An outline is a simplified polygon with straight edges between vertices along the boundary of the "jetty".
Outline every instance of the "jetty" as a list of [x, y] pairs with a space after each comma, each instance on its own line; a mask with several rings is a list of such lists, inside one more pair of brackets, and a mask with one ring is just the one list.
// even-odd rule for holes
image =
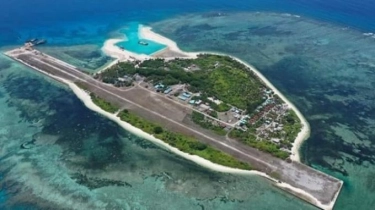
[[67, 80], [85, 87], [86, 90], [122, 108], [130, 111], [145, 119], [163, 125], [166, 129], [194, 137], [198, 140], [249, 164], [258, 171], [262, 172], [269, 175], [269, 180], [276, 186], [317, 207], [323, 209], [332, 209], [335, 203], [343, 184], [341, 180], [321, 172], [301, 163], [293, 161], [286, 161], [276, 158], [271, 155], [245, 145], [240, 142], [227, 139], [214, 133], [188, 122], [186, 118], [192, 111], [178, 103], [174, 103], [159, 94], [137, 86], [132, 87], [124, 90], [101, 82], [72, 65], [41, 52], [28, 45], [5, 52], [5, 55], [37, 71], [58, 81], [63, 82]]

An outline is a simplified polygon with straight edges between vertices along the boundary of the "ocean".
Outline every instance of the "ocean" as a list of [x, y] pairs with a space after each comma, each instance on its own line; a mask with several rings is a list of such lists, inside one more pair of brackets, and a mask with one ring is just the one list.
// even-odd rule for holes
[[[93, 1], [73, 0], [56, 1], [38, 0], [16, 0], [3, 2], [0, 11], [0, 46], [2, 50], [21, 44], [27, 39], [35, 37], [47, 39], [48, 43], [41, 50], [88, 71], [95, 71], [113, 60], [99, 51], [106, 39], [125, 35], [123, 29], [132, 29], [139, 23], [152, 26], [154, 30], [176, 41], [182, 49], [190, 51], [205, 50], [227, 53], [238, 57], [254, 65], [301, 110], [311, 125], [311, 135], [301, 149], [303, 162], [315, 168], [344, 180], [345, 184], [334, 209], [372, 209], [375, 204], [375, 94], [375, 38], [366, 33], [375, 32], [375, 6], [371, 0], [356, 1], [352, 0], [273, 0], [257, 1], [189, 0], [185, 1], [157, 0], [132, 1], [122, 0]], [[112, 122], [87, 109], [68, 88], [34, 72], [0, 55], [0, 209], [75, 209], [294, 209], [316, 209], [304, 202], [276, 188], [262, 178], [254, 176], [246, 177], [212, 172], [161, 149], [125, 131]], [[21, 144], [35, 140], [35, 146], [30, 149], [21, 149]]]

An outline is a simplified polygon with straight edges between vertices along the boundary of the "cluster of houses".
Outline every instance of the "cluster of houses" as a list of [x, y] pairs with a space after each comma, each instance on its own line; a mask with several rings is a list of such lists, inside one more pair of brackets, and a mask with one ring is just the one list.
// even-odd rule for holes
[[[276, 104], [272, 97], [273, 92], [269, 90], [264, 90], [264, 94], [266, 97], [264, 103], [256, 109], [254, 113], [250, 115], [246, 115], [245, 111], [235, 107], [231, 107], [229, 111], [225, 113], [224, 119], [218, 118], [224, 121], [233, 122], [239, 128], [245, 131], [248, 129], [246, 126], [255, 124], [259, 120], [265, 117], [269, 112], [274, 112], [278, 115], [284, 113], [287, 108], [281, 105]], [[157, 83], [154, 87], [157, 92], [160, 92], [165, 94], [172, 98], [172, 94], [179, 100], [188, 104], [194, 107], [198, 110], [205, 113], [210, 114], [210, 112], [215, 111], [210, 107], [209, 103], [205, 103], [199, 98], [199, 94], [193, 94], [187, 91], [183, 91], [184, 87], [170, 86], [166, 86], [161, 83]], [[259, 135], [267, 136], [268, 130], [272, 131], [276, 131], [278, 129], [282, 129], [282, 127], [277, 127], [275, 123], [271, 119], [268, 121], [266, 121], [265, 125], [259, 129]], [[208, 100], [215, 103], [219, 105], [221, 101], [213, 97], [207, 97]], [[275, 144], [278, 140], [274, 140]]]
[[265, 99], [265, 101], [260, 106], [256, 108], [255, 112], [248, 121], [250, 125], [253, 125], [267, 113], [275, 107], [276, 105], [275, 101], [273, 97], [273, 91], [268, 89], [264, 89], [262, 90], [264, 95], [263, 99]]
[[[279, 133], [282, 133], [284, 128], [283, 121], [283, 117], [285, 116], [289, 109], [288, 105], [284, 103], [280, 103], [274, 96], [273, 91], [267, 88], [262, 88], [263, 98], [264, 102], [252, 113], [246, 113], [246, 111], [233, 107], [227, 112], [216, 114], [218, 119], [229, 123], [233, 121], [233, 125], [246, 132], [250, 128], [255, 129], [255, 135], [262, 139], [267, 139], [275, 144], [279, 144], [284, 140]], [[209, 114], [216, 111], [210, 107], [211, 102], [219, 105], [223, 102], [213, 97], [209, 97], [207, 99], [200, 98], [200, 94], [194, 94], [189, 92], [185, 89], [185, 85], [180, 84], [171, 86], [167, 86], [160, 82], [153, 85], [155, 91], [166, 95], [170, 98], [176, 99], [191, 106], [200, 111]], [[139, 79], [136, 75], [132, 77], [126, 76], [117, 79], [119, 83], [124, 84], [130, 83]], [[193, 64], [183, 70], [187, 71], [193, 71], [200, 70], [199, 66]], [[216, 120], [212, 120], [212, 124], [225, 128], [227, 125]], [[218, 61], [214, 64], [216, 69], [220, 64]], [[282, 148], [283, 151], [291, 152], [286, 148]], [[261, 120], [261, 124], [255, 124]]]
[[198, 106], [202, 104], [202, 100], [191, 100], [190, 99], [189, 104], [192, 105]]
[[[242, 113], [245, 112], [235, 107], [232, 107], [229, 111], [233, 112], [234, 116], [234, 118], [238, 119], [239, 121], [242, 117], [242, 122], [244, 119], [242, 116]], [[246, 117], [247, 119], [247, 116]]]
[[[283, 130], [283, 124], [274, 121], [266, 120], [266, 122], [259, 127], [257, 129], [257, 134], [260, 136], [258, 137], [267, 138], [272, 134], [270, 133], [278, 132]], [[270, 139], [276, 143], [279, 143], [279, 141]]]
[[119, 76], [118, 81], [123, 82], [133, 82], [133, 77], [130, 77], [126, 75], [122, 77], [120, 77]]
[[[267, 111], [263, 113], [262, 119], [263, 117], [263, 123], [257, 128], [256, 129], [256, 133], [258, 137], [265, 139], [270, 139], [270, 141], [276, 144], [279, 144], [283, 139], [282, 135], [284, 131], [282, 130], [284, 130], [283, 119], [287, 113], [289, 109], [287, 105], [285, 104], [274, 104], [271, 106], [265, 106]], [[287, 148], [285, 151], [290, 152]], [[278, 136], [277, 138], [274, 136]], [[279, 134], [277, 135], [274, 134]]]
[[[274, 100], [273, 95], [273, 91], [264, 89], [263, 89], [265, 102], [256, 109], [253, 114], [242, 116], [238, 113], [235, 117], [241, 116], [237, 124], [237, 128], [241, 129], [245, 131], [249, 130], [247, 126], [253, 127], [259, 120], [263, 120], [260, 126], [255, 127], [256, 132], [255, 135], [263, 139], [268, 139], [275, 144], [279, 144], [283, 140], [282, 137], [275, 138], [277, 133], [282, 133], [284, 128], [282, 122], [283, 117], [288, 113], [289, 109], [288, 105], [284, 103], [278, 103]], [[283, 151], [290, 152], [288, 148], [283, 148]], [[231, 111], [235, 112], [236, 110], [232, 107]]]
[[265, 113], [268, 113], [274, 106], [275, 108], [275, 104], [269, 104], [267, 105], [262, 109], [251, 117], [249, 121], [250, 124], [252, 125], [256, 123], [259, 119], [263, 117]]
[[159, 83], [155, 85], [154, 88], [156, 91], [157, 92], [163, 92], [165, 94], [169, 94], [174, 90], [173, 87], [168, 86], [167, 88], [164, 84], [160, 83]]
[[122, 77], [118, 77], [117, 80], [114, 81], [114, 85], [117, 87], [130, 86], [133, 84], [134, 78], [135, 77], [131, 77], [126, 75]]

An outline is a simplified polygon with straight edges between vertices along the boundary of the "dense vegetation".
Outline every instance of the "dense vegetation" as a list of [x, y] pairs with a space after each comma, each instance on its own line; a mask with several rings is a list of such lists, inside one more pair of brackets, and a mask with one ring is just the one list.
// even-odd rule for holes
[[290, 110], [289, 112], [283, 120], [284, 129], [283, 130], [285, 133], [284, 137], [287, 142], [292, 143], [294, 142], [296, 137], [301, 130], [302, 126], [300, 120], [294, 111]]
[[[244, 65], [227, 56], [211, 55], [206, 55], [201, 55], [196, 59], [175, 59], [168, 62], [162, 59], [147, 60], [141, 63], [130, 63], [131, 62], [120, 63], [112, 67], [100, 75], [101, 79], [107, 83], [115, 83], [118, 77], [137, 74], [144, 76], [149, 81], [156, 83], [162, 82], [166, 86], [182, 83], [189, 85], [189, 90], [193, 92], [201, 92], [209, 96], [213, 96], [224, 102], [224, 104], [215, 106], [214, 109], [218, 111], [227, 111], [228, 107], [227, 103], [242, 109], [246, 109], [250, 113], [259, 105], [263, 102], [262, 95], [260, 88], [265, 87], [251, 70]], [[134, 67], [139, 64], [139, 68]]]
[[97, 96], [94, 93], [90, 93], [91, 98], [93, 102], [94, 103], [102, 109], [108, 112], [113, 113], [117, 112], [119, 109], [120, 108], [116, 106]]
[[121, 62], [117, 64], [106, 70], [102, 72], [98, 75], [95, 76], [100, 78], [103, 82], [108, 83], [115, 84], [120, 76], [121, 77], [122, 77], [126, 75], [129, 76], [129, 75], [133, 75], [136, 73], [135, 64], [128, 62]]
[[153, 135], [159, 139], [160, 139], [172, 146], [182, 151], [190, 154], [197, 155], [218, 164], [235, 168], [245, 169], [249, 170], [252, 168], [247, 164], [237, 160], [233, 157], [202, 143], [191, 137], [169, 131], [164, 129], [160, 126], [139, 117], [131, 113], [127, 110], [124, 110], [118, 114], [118, 115], [122, 120], [148, 133]]
[[280, 146], [277, 145], [267, 140], [257, 140], [256, 136], [249, 132], [241, 131], [243, 130], [233, 129], [228, 135], [232, 138], [237, 139], [246, 144], [252, 147], [271, 154], [272, 155], [279, 158], [284, 159], [288, 158], [290, 154], [288, 152], [282, 151], [280, 150]]
[[294, 111], [290, 110], [283, 119], [283, 131], [274, 132], [269, 138], [278, 138], [283, 140], [277, 145], [268, 140], [263, 140], [257, 139], [255, 135], [255, 128], [259, 127], [259, 124], [262, 124], [264, 122], [262, 120], [258, 121], [255, 125], [249, 127], [249, 128], [246, 132], [241, 130], [234, 130], [229, 133], [230, 137], [237, 139], [243, 142], [248, 145], [258, 149], [262, 151], [267, 152], [273, 155], [273, 156], [285, 159], [289, 156], [289, 152], [282, 151], [279, 149], [283, 147], [290, 149], [298, 134], [301, 130], [302, 126], [300, 121], [298, 117]]
[[195, 111], [193, 111], [191, 118], [193, 122], [197, 124], [206, 129], [212, 130], [216, 133], [220, 135], [226, 135], [226, 131], [221, 127], [216, 125], [213, 125], [212, 122], [208, 121], [203, 114]]

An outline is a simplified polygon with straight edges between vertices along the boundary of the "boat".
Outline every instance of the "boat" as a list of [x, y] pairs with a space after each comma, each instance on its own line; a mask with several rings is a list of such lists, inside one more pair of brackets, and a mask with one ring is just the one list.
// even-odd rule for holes
[[35, 41], [34, 45], [38, 45], [45, 44], [47, 41], [44, 39], [39, 40]]
[[26, 43], [33, 43], [38, 39], [34, 38], [31, 38], [33, 39], [29, 39], [24, 42]]
[[33, 39], [26, 40], [25, 44], [26, 43], [30, 43], [35, 46], [35, 45], [39, 45], [44, 44], [47, 42], [45, 39], [42, 39], [40, 40], [36, 38], [31, 38]]
[[148, 43], [144, 41], [138, 41], [138, 44], [146, 46], [148, 45]]

